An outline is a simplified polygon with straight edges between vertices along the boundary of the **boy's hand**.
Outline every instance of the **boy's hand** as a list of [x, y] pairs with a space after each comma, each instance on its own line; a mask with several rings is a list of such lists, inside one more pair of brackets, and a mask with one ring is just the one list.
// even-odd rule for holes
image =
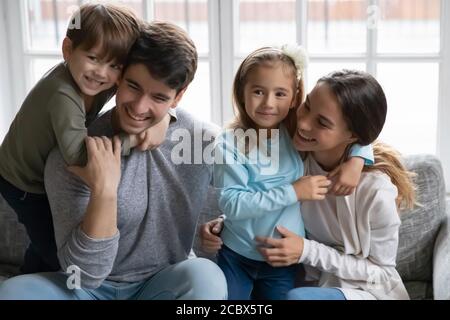
[[[136, 145], [139, 150], [144, 151], [149, 150], [153, 150], [160, 146], [164, 142], [166, 138], [166, 133], [170, 123], [171, 116], [167, 113], [166, 116], [158, 123], [142, 132], [138, 135], [134, 135], [137, 140]], [[130, 135], [131, 141], [133, 141], [133, 135]], [[133, 143], [130, 144], [133, 145]]]
[[334, 183], [330, 190], [330, 193], [336, 196], [343, 196], [352, 194], [359, 182], [360, 178], [364, 165], [364, 159], [357, 157], [351, 157], [350, 159], [343, 163], [327, 175], [329, 179], [333, 178]]
[[297, 196], [297, 200], [322, 200], [325, 198], [325, 194], [328, 192], [328, 188], [331, 184], [331, 181], [326, 178], [328, 177], [317, 175], [319, 176], [306, 176], [302, 177], [293, 183], [293, 186]]

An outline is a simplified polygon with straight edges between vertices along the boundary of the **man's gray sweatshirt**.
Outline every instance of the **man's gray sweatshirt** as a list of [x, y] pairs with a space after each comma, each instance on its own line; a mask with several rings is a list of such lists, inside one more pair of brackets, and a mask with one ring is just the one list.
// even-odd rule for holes
[[[79, 178], [67, 171], [65, 162], [57, 149], [53, 150], [47, 160], [45, 171], [45, 185], [52, 211], [59, 261], [64, 272], [71, 266], [78, 266], [81, 270], [81, 286], [85, 288], [98, 288], [105, 279], [121, 282], [137, 282], [148, 278], [169, 265], [177, 263], [187, 258], [193, 243], [198, 217], [205, 202], [212, 175], [212, 164], [204, 164], [202, 155], [203, 151], [209, 150], [217, 129], [212, 126], [196, 120], [180, 109], [177, 113], [177, 121], [170, 125], [165, 142], [157, 150], [142, 152], [134, 148], [129, 156], [122, 158], [122, 174], [118, 192], [118, 233], [110, 239], [91, 239], [80, 228], [90, 197], [90, 190]], [[111, 110], [94, 121], [89, 128], [89, 135], [112, 137]], [[175, 164], [181, 158], [190, 163]]]

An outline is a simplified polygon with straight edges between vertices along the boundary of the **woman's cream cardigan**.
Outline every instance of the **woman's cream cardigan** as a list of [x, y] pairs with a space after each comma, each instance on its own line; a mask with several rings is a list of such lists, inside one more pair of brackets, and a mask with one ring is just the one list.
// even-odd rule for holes
[[[353, 194], [343, 197], [327, 196], [325, 200], [303, 202], [301, 208], [308, 237], [304, 242], [304, 250], [299, 262], [305, 264], [307, 280], [317, 280], [320, 287], [335, 287], [340, 289], [347, 299], [410, 299], [398, 273], [395, 268], [398, 243], [398, 235], [400, 223], [396, 205], [397, 190], [387, 175], [380, 172], [363, 172], [358, 186]], [[326, 174], [310, 154], [305, 161], [305, 174], [310, 175]]]

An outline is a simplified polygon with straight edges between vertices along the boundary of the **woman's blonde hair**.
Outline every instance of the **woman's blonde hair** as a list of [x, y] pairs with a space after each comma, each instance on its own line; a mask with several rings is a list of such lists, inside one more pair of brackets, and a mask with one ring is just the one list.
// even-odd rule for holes
[[248, 115], [245, 110], [245, 106], [244, 89], [247, 82], [248, 75], [256, 66], [267, 65], [271, 66], [277, 62], [282, 62], [284, 66], [291, 75], [294, 80], [294, 107], [290, 109], [288, 114], [283, 122], [292, 138], [294, 136], [296, 128], [296, 113], [304, 98], [304, 88], [303, 75], [301, 79], [297, 79], [297, 69], [293, 60], [280, 50], [272, 47], [264, 47], [254, 51], [247, 56], [241, 64], [235, 76], [233, 84], [233, 104], [235, 113], [235, 117], [227, 127], [234, 129], [242, 129], [246, 130], [251, 128], [256, 129], [256, 125]]
[[413, 180], [416, 174], [407, 170], [402, 162], [400, 153], [392, 147], [379, 141], [375, 141], [372, 146], [373, 146], [374, 159], [375, 163], [373, 166], [365, 166], [363, 171], [380, 171], [386, 174], [390, 177], [391, 181], [398, 189], [398, 195], [396, 201], [397, 205], [400, 210], [411, 209], [420, 204], [416, 203], [416, 188]]

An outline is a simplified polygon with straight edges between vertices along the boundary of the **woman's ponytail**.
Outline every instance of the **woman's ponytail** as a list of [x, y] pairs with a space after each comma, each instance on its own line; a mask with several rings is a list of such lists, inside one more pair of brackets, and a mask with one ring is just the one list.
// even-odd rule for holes
[[390, 177], [391, 181], [398, 189], [398, 196], [396, 200], [398, 208], [401, 210], [408, 209], [412, 209], [418, 204], [416, 201], [416, 189], [413, 180], [416, 174], [407, 170], [402, 162], [400, 153], [393, 148], [386, 144], [378, 141], [373, 142], [373, 149], [375, 164], [371, 166], [364, 167], [364, 171], [372, 171], [377, 170], [386, 174]]

